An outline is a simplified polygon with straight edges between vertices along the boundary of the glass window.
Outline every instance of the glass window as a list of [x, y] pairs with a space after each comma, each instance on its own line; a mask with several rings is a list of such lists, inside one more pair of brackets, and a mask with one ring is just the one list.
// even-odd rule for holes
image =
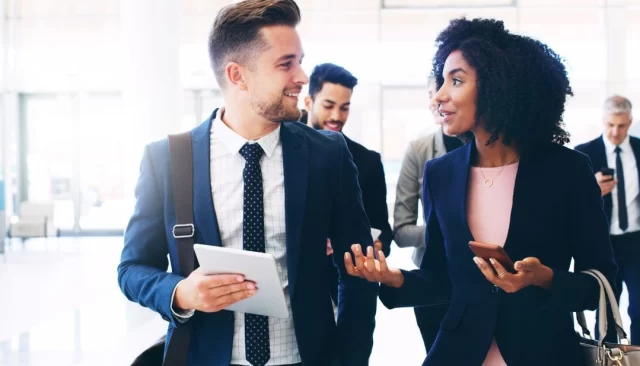
[[81, 230], [108, 230], [124, 228], [134, 205], [133, 196], [130, 192], [125, 192], [125, 163], [129, 160], [127, 149], [123, 148], [128, 142], [126, 120], [123, 116], [123, 103], [119, 94], [89, 94], [78, 97], [75, 101], [78, 109], [77, 118], [77, 126], [73, 142], [77, 156], [75, 158], [79, 164], [74, 168], [78, 170], [80, 191], [78, 196], [81, 201], [76, 205], [79, 209], [79, 222]]
[[382, 116], [383, 134], [383, 146], [384, 158], [388, 161], [397, 160], [401, 160], [405, 153], [408, 142], [422, 135], [434, 132], [437, 128], [430, 111], [428, 107], [429, 102], [428, 93], [426, 87], [384, 87], [382, 90], [383, 112]]
[[28, 95], [22, 100], [26, 133], [26, 171], [28, 200], [36, 202], [53, 202], [55, 206], [54, 224], [59, 228], [65, 230], [74, 229], [74, 211], [72, 186], [73, 170], [73, 164], [75, 153], [75, 132], [73, 122], [72, 97], [66, 94], [61, 95]]
[[638, 67], [638, 61], [640, 58], [640, 47], [637, 46], [640, 44], [640, 6], [636, 9], [629, 9], [627, 13], [627, 30], [625, 34], [626, 41], [625, 44], [625, 80], [634, 84], [640, 83], [640, 67]]
[[[607, 47], [603, 22], [604, 12], [602, 8], [526, 8], [519, 11], [520, 20], [518, 28], [518, 33], [537, 39], [545, 43], [565, 59], [571, 81], [605, 81], [607, 68]], [[572, 19], [571, 26], [567, 27], [567, 19]]]
[[575, 96], [568, 98], [565, 108], [564, 119], [566, 129], [571, 135], [571, 142], [567, 145], [572, 147], [593, 139], [602, 133], [602, 107], [603, 103], [606, 98], [606, 84], [602, 82], [583, 82], [577, 81], [571, 83]]
[[26, 161], [27, 192], [29, 201], [52, 201], [55, 206], [54, 224], [62, 231], [79, 230], [122, 230], [133, 208], [133, 197], [125, 189], [126, 168], [130, 163], [127, 151], [129, 129], [123, 116], [122, 98], [117, 94], [101, 93], [91, 94], [27, 95], [23, 97], [27, 156]]

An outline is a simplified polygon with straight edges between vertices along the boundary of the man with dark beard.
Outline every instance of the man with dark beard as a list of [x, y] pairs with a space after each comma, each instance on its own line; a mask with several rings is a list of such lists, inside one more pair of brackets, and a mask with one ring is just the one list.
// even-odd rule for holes
[[[357, 83], [357, 79], [348, 71], [342, 67], [331, 63], [325, 63], [316, 66], [310, 75], [309, 94], [305, 99], [305, 107], [308, 112], [307, 122], [317, 130], [328, 130], [341, 133], [348, 119], [353, 90]], [[382, 250], [385, 255], [389, 255], [392, 238], [392, 231], [388, 219], [388, 212], [386, 200], [386, 185], [384, 171], [380, 154], [365, 147], [344, 136], [358, 171], [358, 180], [362, 193], [362, 199], [365, 211], [372, 227], [382, 231], [375, 242], [377, 250]], [[338, 276], [330, 256], [327, 263], [330, 272], [334, 274], [330, 284], [330, 290], [333, 299], [337, 304]], [[328, 254], [331, 254], [331, 241], [328, 241]]]
[[[194, 224], [174, 226], [176, 219], [169, 166], [169, 145], [167, 139], [147, 145], [136, 190], [135, 210], [125, 233], [125, 242], [118, 274], [119, 285], [128, 299], [159, 313], [170, 323], [166, 343], [181, 345], [190, 365], [226, 366], [231, 365], [367, 365], [373, 344], [378, 285], [346, 275], [343, 258], [355, 242], [372, 251], [370, 226], [362, 204], [356, 169], [344, 139], [340, 133], [316, 131], [296, 122], [300, 115], [297, 105], [299, 93], [308, 79], [301, 67], [303, 51], [296, 27], [300, 20], [300, 11], [294, 0], [247, 0], [227, 6], [218, 14], [209, 38], [209, 50], [214, 72], [223, 94], [225, 106], [214, 111], [208, 120], [192, 131]], [[261, 287], [244, 278], [243, 274], [206, 275], [198, 268], [185, 278], [181, 274], [176, 241], [185, 235], [193, 235], [196, 243], [269, 253], [275, 258], [290, 315], [286, 320], [224, 310], [230, 305], [254, 295]], [[336, 322], [327, 287], [326, 238], [331, 240], [340, 283], [339, 310]], [[190, 337], [175, 336], [189, 323]], [[168, 256], [173, 273], [168, 273]], [[179, 231], [190, 226], [190, 232]]]

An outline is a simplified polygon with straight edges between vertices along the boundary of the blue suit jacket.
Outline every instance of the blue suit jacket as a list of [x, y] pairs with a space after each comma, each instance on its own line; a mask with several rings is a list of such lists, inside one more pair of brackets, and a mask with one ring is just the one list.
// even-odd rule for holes
[[399, 290], [383, 286], [379, 295], [386, 307], [421, 306], [450, 302], [449, 310], [443, 319], [437, 339], [423, 365], [481, 365], [495, 337], [507, 365], [584, 365], [571, 312], [596, 308], [599, 296], [599, 287], [595, 279], [585, 274], [568, 272], [571, 260], [575, 259], [575, 272], [596, 268], [612, 281], [616, 271], [609, 242], [608, 229], [599, 188], [594, 178], [588, 158], [582, 154], [554, 144], [545, 145], [521, 157], [515, 185], [510, 224], [504, 249], [514, 261], [534, 256], [554, 271], [552, 286], [549, 290], [531, 286], [512, 294], [506, 293], [486, 280], [472, 259], [474, 255], [467, 245], [473, 238], [466, 220], [467, 191], [470, 163], [476, 153], [475, 142], [426, 163], [423, 186], [423, 197], [426, 226], [426, 250], [420, 270], [404, 271], [404, 284]]
[[[299, 123], [288, 122], [281, 125], [281, 138], [284, 166], [287, 265], [293, 322], [302, 362], [306, 365], [329, 365], [339, 359], [343, 365], [367, 365], [372, 347], [378, 286], [345, 274], [343, 257], [353, 243], [372, 245], [369, 223], [364, 211], [357, 179], [357, 171], [343, 137], [336, 133], [316, 131]], [[168, 139], [146, 146], [136, 189], [136, 206], [125, 233], [125, 243], [118, 271], [119, 285], [128, 299], [159, 313], [169, 323], [167, 340], [181, 324], [173, 317], [170, 306], [173, 289], [180, 280], [176, 242], [172, 235], [175, 219], [169, 165]], [[222, 245], [212, 198], [210, 167], [210, 133], [213, 116], [192, 131], [194, 179], [194, 215], [197, 244]], [[222, 311], [214, 313], [197, 313], [189, 321], [194, 323], [188, 358], [188, 365], [230, 365], [234, 328], [234, 312]], [[338, 320], [336, 324], [327, 286], [326, 238], [332, 239], [335, 261], [340, 272]], [[173, 273], [168, 273], [168, 253]]]
[[[602, 168], [609, 168], [603, 139], [603, 135], [586, 143], [576, 146], [575, 149], [587, 155], [591, 160], [594, 174], [602, 170]], [[613, 202], [612, 201], [612, 196], [609, 192], [604, 198], [604, 207], [605, 213], [610, 223], [612, 215]], [[632, 136], [630, 136], [630, 142], [636, 161], [640, 163], [640, 139]], [[637, 174], [640, 182], [640, 169], [636, 172], [625, 172], [625, 176], [629, 176], [632, 174]], [[615, 168], [615, 166], [610, 168]]]

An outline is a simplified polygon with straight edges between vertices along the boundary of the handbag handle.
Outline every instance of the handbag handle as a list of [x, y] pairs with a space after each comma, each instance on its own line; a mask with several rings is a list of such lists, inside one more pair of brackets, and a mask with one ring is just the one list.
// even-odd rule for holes
[[[599, 287], [599, 300], [598, 307], [599, 311], [598, 314], [599, 332], [601, 336], [601, 340], [605, 339], [603, 335], [604, 335], [608, 326], [608, 320], [606, 308], [606, 296], [605, 292], [604, 287], [601, 283], [600, 279], [596, 277]], [[591, 335], [588, 329], [584, 312], [576, 312], [577, 323], [581, 326], [584, 337], [585, 334], [589, 336]], [[584, 271], [582, 273], [593, 275]]]
[[588, 271], [590, 275], [596, 275], [604, 289], [607, 295], [611, 307], [616, 329], [618, 336], [620, 344], [630, 344], [628, 340], [627, 335], [623, 328], [623, 323], [622, 318], [620, 314], [619, 307], [613, 290], [605, 276], [598, 270], [593, 269]]
[[[598, 343], [602, 346], [607, 330], [607, 312], [606, 299], [608, 298], [611, 307], [616, 329], [620, 344], [629, 344], [627, 336], [623, 328], [623, 323], [615, 296], [614, 292], [605, 276], [600, 271], [593, 269], [581, 272], [593, 277], [598, 281], [600, 289], [599, 312], [599, 332], [601, 338]], [[586, 324], [586, 320], [583, 312], [577, 312], [576, 315], [577, 321], [583, 331], [583, 334], [589, 334]]]

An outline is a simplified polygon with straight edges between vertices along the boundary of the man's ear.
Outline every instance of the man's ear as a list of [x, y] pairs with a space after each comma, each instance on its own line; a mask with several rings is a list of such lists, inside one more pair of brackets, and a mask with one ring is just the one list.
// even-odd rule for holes
[[225, 73], [227, 81], [230, 85], [235, 85], [239, 90], [246, 91], [248, 87], [247, 88], [246, 73], [246, 69], [242, 67], [242, 66], [235, 62], [229, 62], [225, 68]]
[[312, 100], [311, 96], [306, 96], [304, 101], [305, 105], [305, 109], [310, 113], [312, 109], [313, 100]]

